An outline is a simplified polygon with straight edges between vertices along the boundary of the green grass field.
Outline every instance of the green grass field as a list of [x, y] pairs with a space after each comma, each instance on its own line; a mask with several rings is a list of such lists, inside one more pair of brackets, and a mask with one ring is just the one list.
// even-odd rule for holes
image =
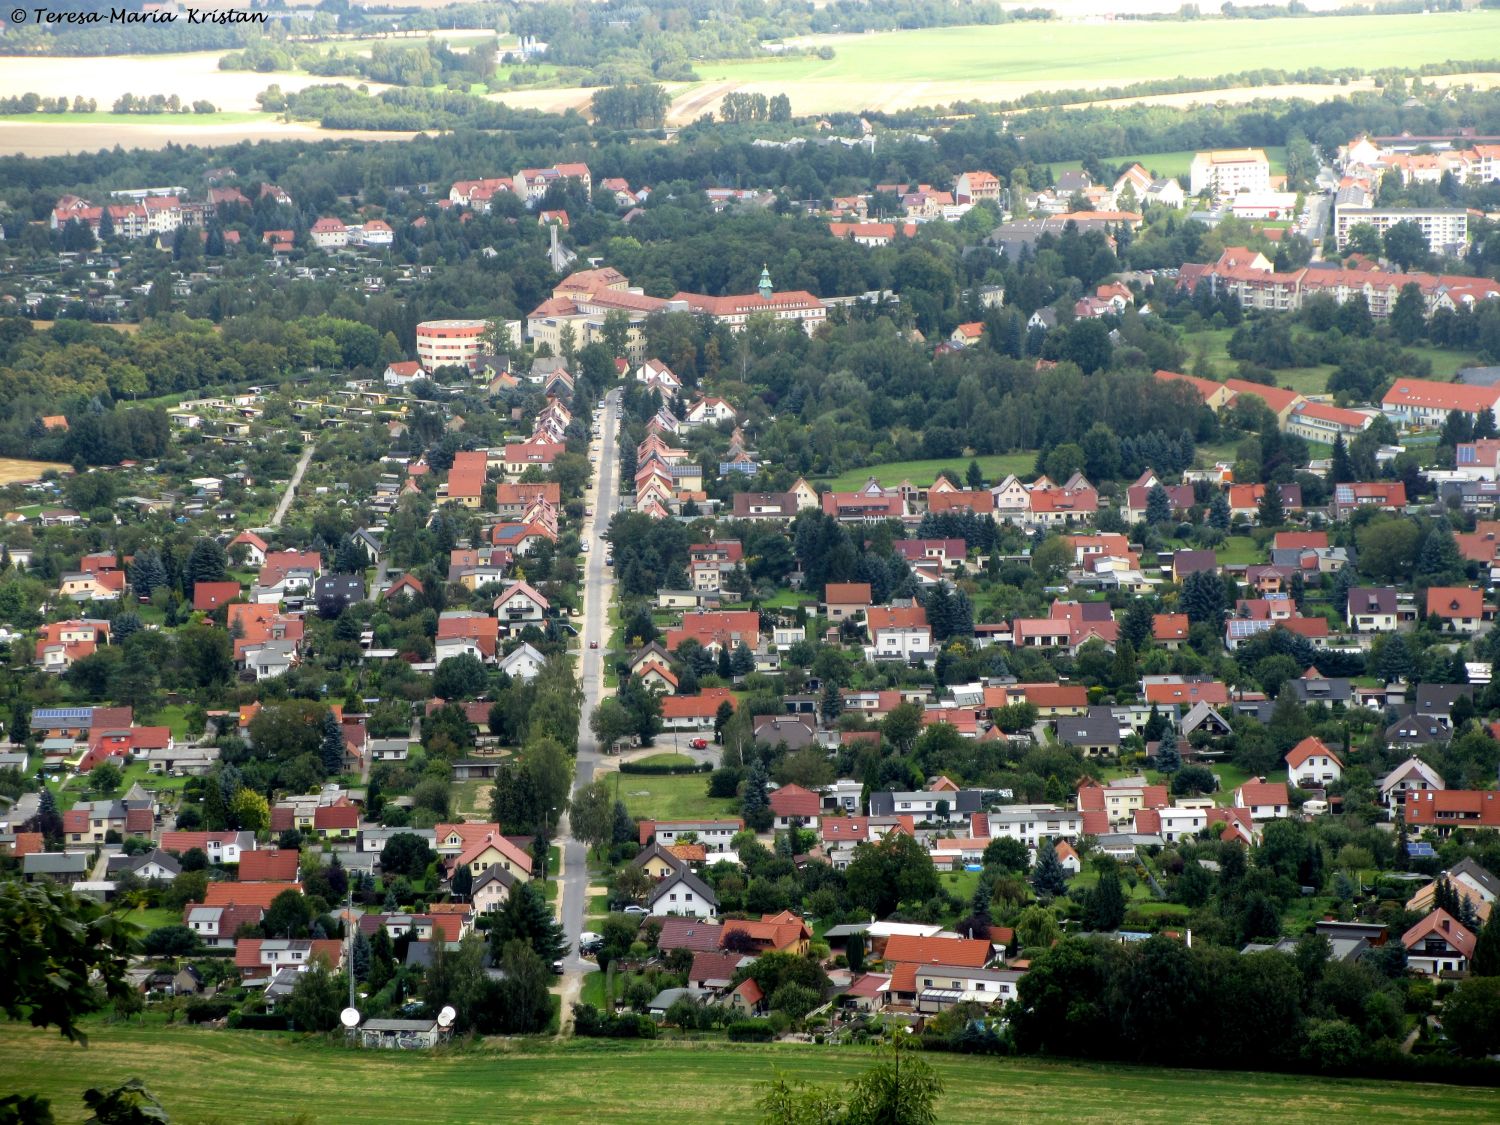
[[1500, 37], [1500, 11], [1446, 14], [1272, 19], [1254, 21], [1120, 22], [1107, 26], [1053, 22], [939, 28], [833, 38], [835, 58], [797, 57], [780, 60], [694, 64], [706, 81], [880, 80], [887, 83], [922, 81], [1015, 81], [1059, 88], [1107, 83], [1120, 84], [1177, 76], [1208, 77], [1257, 69], [1414, 67], [1425, 63], [1486, 56], [1479, 44]]
[[[1151, 173], [1164, 177], [1185, 177], [1189, 175], [1191, 163], [1195, 153], [1192, 149], [1175, 151], [1114, 156], [1103, 162], [1108, 166], [1130, 163], [1139, 163]], [[1285, 146], [1264, 146], [1273, 173], [1280, 174], [1285, 172]], [[1049, 164], [1054, 175], [1063, 171], [1081, 168], [1081, 161], [1062, 161]]]
[[1253, 539], [1248, 536], [1230, 536], [1216, 553], [1220, 565], [1247, 565], [1265, 561], [1264, 552], [1258, 548]]
[[1036, 458], [1035, 452], [1021, 452], [1013, 454], [890, 462], [850, 470], [834, 478], [817, 481], [836, 491], [852, 491], [862, 487], [872, 475], [884, 487], [894, 486], [905, 480], [922, 487], [930, 485], [940, 470], [952, 469], [962, 478], [971, 460], [978, 461], [987, 481], [996, 483], [1009, 473], [1032, 474]]
[[[508, 1042], [437, 1053], [349, 1051], [326, 1042], [270, 1033], [207, 1031], [178, 1027], [91, 1026], [87, 1051], [50, 1033], [10, 1024], [0, 1029], [0, 1089], [48, 1096], [59, 1122], [83, 1120], [82, 1090], [141, 1077], [178, 1125], [214, 1122], [385, 1122], [417, 1120], [434, 1125], [453, 1123], [676, 1120], [750, 1122], [759, 1118], [753, 1103], [777, 1071], [795, 1082], [842, 1083], [874, 1064], [880, 1056], [868, 1049], [710, 1043]], [[1275, 1120], [1286, 1125], [1360, 1116], [1370, 1120], [1486, 1121], [1494, 1119], [1495, 1091], [1431, 1085], [930, 1055], [945, 1087], [936, 1109], [939, 1121], [983, 1121], [1002, 1101], [1022, 1108], [1018, 1115], [1031, 1122], [1118, 1122], [1124, 1117], [1136, 1122]]]
[[619, 778], [619, 794], [633, 817], [660, 820], [710, 818], [732, 815], [734, 800], [726, 798], [709, 798], [707, 794], [708, 776], [704, 774], [661, 776], [622, 774]]

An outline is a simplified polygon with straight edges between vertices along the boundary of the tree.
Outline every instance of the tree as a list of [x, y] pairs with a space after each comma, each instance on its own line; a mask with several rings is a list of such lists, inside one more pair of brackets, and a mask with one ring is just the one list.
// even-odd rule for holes
[[1473, 977], [1460, 983], [1443, 1006], [1442, 1015], [1443, 1028], [1462, 1055], [1476, 1057], [1500, 1052], [1500, 976]]
[[337, 717], [331, 709], [324, 713], [321, 723], [321, 735], [319, 745], [319, 757], [326, 775], [337, 776], [343, 769], [346, 746], [341, 726]]
[[1068, 876], [1057, 855], [1055, 847], [1050, 840], [1044, 840], [1038, 848], [1031, 881], [1038, 894], [1045, 898], [1057, 897], [1066, 893]]
[[270, 828], [270, 814], [269, 803], [265, 796], [249, 788], [240, 788], [235, 794], [229, 809], [230, 816], [237, 828], [256, 833], [264, 832]]
[[287, 1000], [286, 1010], [295, 1027], [303, 1031], [328, 1032], [338, 1025], [340, 1013], [345, 1003], [343, 996], [345, 989], [340, 986], [340, 978], [330, 972], [324, 958], [317, 957], [310, 968], [298, 974], [291, 994]]
[[571, 803], [570, 820], [574, 836], [597, 852], [613, 841], [614, 805], [609, 784], [601, 779], [591, 783], [575, 795]]
[[1100, 873], [1098, 884], [1086, 894], [1083, 906], [1083, 924], [1085, 929], [1096, 932], [1112, 932], [1118, 929], [1125, 916], [1126, 904], [1117, 870], [1111, 865]]
[[551, 983], [550, 963], [545, 957], [523, 942], [513, 939], [502, 946], [498, 962], [503, 977], [497, 991], [498, 1009], [504, 1015], [498, 1030], [513, 1034], [531, 1034], [545, 1030], [551, 1021], [552, 1011], [549, 992]]
[[741, 812], [747, 824], [758, 832], [769, 828], [772, 819], [768, 801], [769, 774], [763, 759], [757, 756], [750, 766], [741, 800]]
[[1489, 919], [1479, 932], [1470, 965], [1471, 975], [1478, 977], [1500, 977], [1500, 910], [1492, 910]]
[[197, 583], [223, 581], [227, 574], [227, 560], [224, 549], [215, 539], [204, 537], [195, 542], [184, 569], [184, 591], [189, 600], [193, 595], [193, 591]]
[[438, 698], [447, 701], [472, 699], [484, 691], [487, 684], [487, 677], [483, 663], [470, 652], [444, 659], [433, 672], [433, 693]]
[[1279, 485], [1273, 482], [1269, 482], [1264, 485], [1264, 490], [1258, 505], [1257, 518], [1261, 526], [1269, 528], [1279, 527], [1285, 523], [1285, 515]]
[[266, 936], [272, 938], [304, 938], [313, 919], [312, 908], [306, 897], [298, 890], [288, 890], [280, 893], [272, 901], [262, 918], [262, 928]]
[[1171, 501], [1164, 487], [1158, 484], [1148, 490], [1146, 513], [1146, 521], [1151, 524], [1163, 524], [1169, 522], [1172, 517], [1172, 508]]
[[1409, 345], [1419, 341], [1426, 331], [1425, 302], [1419, 286], [1414, 282], [1408, 282], [1400, 290], [1388, 321], [1391, 330], [1402, 343]]
[[352, 968], [356, 981], [363, 983], [369, 983], [373, 962], [373, 946], [370, 938], [361, 930], [355, 934], [352, 949]]
[[1223, 581], [1218, 574], [1208, 571], [1200, 571], [1187, 576], [1183, 583], [1179, 603], [1192, 624], [1209, 624], [1219, 628], [1227, 605], [1227, 601]]
[[601, 749], [607, 750], [620, 740], [630, 735], [635, 730], [636, 720], [617, 699], [610, 697], [600, 701], [590, 718], [590, 729]]
[[1336, 435], [1332, 448], [1330, 472], [1329, 478], [1331, 483], [1348, 483], [1355, 480], [1356, 476], [1347, 446], [1341, 433]]
[[1170, 727], [1162, 734], [1157, 753], [1157, 768], [1162, 772], [1170, 775], [1175, 773], [1182, 768], [1182, 759], [1177, 743], [1176, 733]]
[[1385, 231], [1384, 238], [1385, 257], [1400, 266], [1407, 273], [1420, 263], [1424, 263], [1430, 254], [1430, 245], [1418, 222], [1407, 220], [1394, 224]]
[[1217, 530], [1227, 532], [1231, 526], [1232, 514], [1227, 494], [1221, 490], [1215, 494], [1210, 504], [1208, 519], [1209, 526]]
[[566, 934], [538, 886], [530, 881], [516, 886], [503, 906], [495, 913], [490, 932], [490, 941], [493, 953], [501, 953], [507, 943], [518, 940], [530, 948], [548, 965], [564, 957], [571, 947]]
[[0, 974], [0, 1008], [10, 1020], [25, 1020], [37, 1028], [55, 1026], [66, 1039], [86, 1044], [86, 1037], [78, 1027], [78, 1019], [98, 1007], [98, 995], [90, 979], [97, 974], [109, 1000], [125, 994], [132, 988], [123, 975], [135, 943], [136, 928], [92, 902], [47, 883], [32, 884], [11, 880], [0, 882], [0, 948], [5, 950], [5, 971]]
[[110, 797], [120, 789], [124, 776], [121, 766], [112, 761], [102, 761], [89, 772], [89, 788], [100, 797]]
[[939, 883], [930, 857], [924, 848], [911, 837], [903, 834], [892, 834], [879, 843], [859, 845], [846, 873], [846, 883], [851, 901], [883, 918], [896, 910], [901, 903], [925, 903], [938, 891]]
[[1029, 853], [1025, 843], [1012, 837], [1002, 836], [993, 839], [986, 845], [982, 858], [983, 865], [987, 868], [992, 867], [1002, 871], [1018, 873], [1026, 871], [1030, 863]]
[[380, 857], [381, 870], [388, 875], [403, 875], [412, 879], [421, 879], [436, 856], [424, 838], [413, 833], [400, 832], [391, 836], [383, 846]]

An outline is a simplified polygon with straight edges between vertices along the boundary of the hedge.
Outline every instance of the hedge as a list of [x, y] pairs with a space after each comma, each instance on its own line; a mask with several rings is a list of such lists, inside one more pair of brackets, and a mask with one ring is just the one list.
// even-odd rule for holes
[[769, 1042], [774, 1038], [775, 1032], [770, 1022], [766, 1020], [747, 1020], [734, 1023], [728, 1026], [727, 1031], [729, 1040], [735, 1042]]
[[621, 762], [618, 772], [626, 774], [657, 775], [672, 775], [703, 774], [712, 772], [714, 768], [711, 763], [694, 764], [685, 766], [679, 765], [654, 765], [642, 762]]

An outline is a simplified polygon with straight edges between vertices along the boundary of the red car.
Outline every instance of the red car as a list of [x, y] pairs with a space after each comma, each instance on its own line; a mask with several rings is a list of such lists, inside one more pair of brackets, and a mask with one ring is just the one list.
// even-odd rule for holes
[[590, 649], [598, 649], [599, 646], [597, 640], [590, 642]]
[[706, 749], [708, 745], [707, 739], [699, 737], [691, 740], [690, 745], [694, 749]]

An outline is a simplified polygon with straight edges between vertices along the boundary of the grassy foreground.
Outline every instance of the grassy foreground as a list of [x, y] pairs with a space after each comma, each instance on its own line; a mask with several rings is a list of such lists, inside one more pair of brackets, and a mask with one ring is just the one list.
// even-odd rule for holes
[[[201, 1031], [180, 1027], [94, 1027], [88, 1050], [65, 1043], [58, 1035], [7, 1024], [0, 1028], [0, 1090], [37, 1092], [51, 1099], [59, 1122], [82, 1120], [81, 1090], [139, 1075], [162, 1101], [175, 1125], [211, 1122], [422, 1122], [426, 1125], [463, 1122], [589, 1120], [594, 1122], [672, 1120], [712, 1121], [752, 1121], [760, 1085], [778, 1069], [792, 1079], [827, 1083], [846, 1080], [875, 1061], [872, 1051], [803, 1047], [580, 1042], [511, 1044], [434, 1055], [348, 1051], [322, 1043], [263, 1033]], [[947, 1088], [939, 1107], [941, 1121], [984, 1121], [1003, 1103], [1027, 1121], [1104, 1122], [1252, 1121], [1274, 1118], [1282, 1125], [1358, 1115], [1367, 1120], [1493, 1121], [1495, 1091], [1427, 1085], [986, 1059], [932, 1055]]]

